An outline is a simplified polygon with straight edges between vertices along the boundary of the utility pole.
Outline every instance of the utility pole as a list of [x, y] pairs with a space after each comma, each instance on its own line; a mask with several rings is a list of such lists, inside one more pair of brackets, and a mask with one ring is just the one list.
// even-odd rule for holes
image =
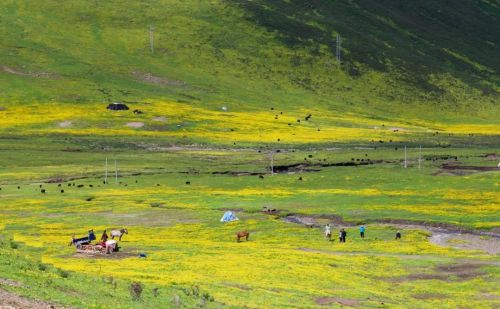
[[153, 55], [154, 51], [154, 26], [150, 25], [149, 30], [149, 36], [150, 46], [150, 50]]
[[107, 177], [108, 179], [108, 159], [106, 156], [105, 167], [105, 177], [104, 184], [107, 184], [108, 182]]
[[270, 154], [270, 162], [271, 176], [274, 176], [274, 152], [273, 150]]
[[419, 170], [421, 167], [421, 145], [419, 145], [419, 153], [418, 166]]
[[404, 149], [404, 168], [407, 168], [407, 148], [405, 144]]
[[336, 59], [339, 64], [341, 61], [341, 38], [339, 34], [337, 34], [336, 37]]
[[117, 185], [118, 183], [118, 176], [117, 163], [116, 159], [114, 159], [115, 167], [115, 181]]

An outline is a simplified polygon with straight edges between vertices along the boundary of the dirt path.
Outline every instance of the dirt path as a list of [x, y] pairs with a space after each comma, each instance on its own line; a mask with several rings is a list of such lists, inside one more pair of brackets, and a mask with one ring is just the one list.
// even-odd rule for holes
[[28, 76], [38, 78], [49, 78], [54, 77], [54, 74], [46, 72], [24, 72], [2, 65], [0, 68], [4, 72], [20, 76]]
[[[423, 230], [432, 233], [428, 240], [433, 244], [445, 247], [451, 247], [463, 250], [479, 250], [493, 255], [500, 254], [500, 235], [492, 232], [468, 231], [457, 228], [447, 227], [444, 223], [440, 226], [428, 226], [421, 224], [389, 223], [373, 223], [369, 226], [384, 226], [391, 227], [402, 230]], [[334, 215], [321, 215], [311, 216], [294, 214], [284, 217], [283, 220], [290, 223], [299, 224], [312, 228], [317, 228], [328, 222], [335, 224], [336, 227], [343, 228], [355, 226], [354, 224], [343, 221], [341, 217]]]
[[448, 246], [459, 249], [470, 250], [481, 250], [486, 252], [490, 254], [500, 254], [500, 240], [495, 238], [485, 238], [481, 236], [466, 234], [438, 233], [433, 232], [432, 236], [429, 239], [431, 243], [442, 246]]
[[144, 127], [144, 123], [142, 122], [129, 122], [125, 125], [128, 127], [133, 128], [140, 128]]
[[58, 123], [58, 127], [63, 128], [68, 128], [72, 126], [73, 122], [69, 120], [64, 120], [66, 121], [62, 121]]
[[447, 247], [451, 247], [464, 250], [478, 250], [486, 252], [493, 255], [496, 254], [500, 254], [500, 240], [499, 235], [492, 233], [476, 234], [464, 232], [459, 232], [452, 230], [448, 230], [444, 228], [428, 227], [423, 225], [401, 224], [390, 224], [389, 226], [395, 227], [399, 229], [418, 229], [427, 231], [431, 233], [429, 240], [432, 244]]
[[0, 288], [0, 309], [31, 309], [52, 308], [50, 309], [57, 308], [65, 308], [62, 306], [60, 306], [41, 301], [34, 300], [23, 297], [11, 292], [6, 291]]

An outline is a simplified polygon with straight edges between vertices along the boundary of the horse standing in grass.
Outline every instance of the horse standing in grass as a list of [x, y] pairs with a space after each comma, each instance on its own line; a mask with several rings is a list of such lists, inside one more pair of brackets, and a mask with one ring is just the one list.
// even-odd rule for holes
[[122, 237], [124, 234], [128, 234], [128, 230], [124, 228], [123, 228], [119, 230], [112, 230], [110, 233], [111, 238], [114, 239], [114, 237], [119, 237], [119, 241], [121, 241]]
[[246, 240], [247, 241], [248, 241], [250, 233], [247, 231], [241, 231], [237, 233], [236, 234], [237, 242], [241, 242], [240, 241], [241, 238], [245, 238]]

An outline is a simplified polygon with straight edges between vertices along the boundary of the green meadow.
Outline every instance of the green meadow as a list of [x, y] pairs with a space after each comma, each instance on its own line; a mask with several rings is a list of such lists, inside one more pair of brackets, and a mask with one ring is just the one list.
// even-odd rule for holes
[[[497, 304], [498, 256], [480, 247], [462, 247], [469, 242], [483, 241], [494, 249], [498, 242], [494, 237], [485, 235], [471, 239], [458, 237], [445, 244], [432, 243], [429, 227], [440, 224], [451, 231], [494, 232], [498, 225], [498, 172], [471, 172], [464, 175], [442, 169], [443, 164], [453, 164], [455, 157], [466, 166], [491, 166], [491, 158], [484, 155], [499, 149], [423, 148], [418, 169], [419, 150], [408, 151], [408, 168], [404, 168], [403, 151], [385, 147], [375, 149], [347, 147], [324, 150], [284, 149], [274, 155], [274, 167], [283, 171], [271, 176], [269, 153], [253, 149], [206, 149], [185, 147], [159, 151], [134, 150], [130, 147], [113, 151], [85, 149], [96, 142], [72, 142], [72, 151], [64, 151], [69, 147], [47, 139], [44, 148], [20, 142], [18, 150], [2, 150], [2, 256], [3, 278], [23, 284], [7, 289], [17, 293], [74, 307], [104, 308], [113, 307], [139, 308], [146, 307], [289, 307], [311, 308], [346, 305], [361, 307], [447, 307], [468, 306], [490, 308]], [[84, 236], [91, 227], [99, 237], [103, 229], [127, 227], [129, 232], [120, 243], [121, 251], [110, 258], [77, 254], [72, 246], [67, 245], [73, 234]], [[141, 282], [145, 288], [139, 300], [134, 300], [129, 291], [132, 282]], [[325, 241], [321, 226], [331, 222], [334, 232], [334, 242]], [[240, 220], [229, 223], [218, 222], [227, 209], [233, 210]], [[241, 230], [250, 230], [250, 241], [237, 243], [234, 234]], [[335, 237], [342, 226], [348, 233], [347, 244], [339, 244]], [[350, 162], [361, 163], [366, 157], [378, 163], [340, 167], [334, 164]], [[367, 225], [367, 238], [360, 239], [356, 228], [361, 224]], [[280, 211], [275, 216], [261, 212], [263, 206]], [[109, 163], [108, 184], [104, 184], [106, 157]], [[396, 229], [403, 231], [402, 241], [394, 240]], [[289, 223], [290, 216], [303, 218], [305, 222]], [[298, 163], [303, 165], [295, 170], [283, 170]], [[116, 182], [114, 166], [116, 158], [118, 177]], [[110, 301], [102, 302], [103, 294]]]

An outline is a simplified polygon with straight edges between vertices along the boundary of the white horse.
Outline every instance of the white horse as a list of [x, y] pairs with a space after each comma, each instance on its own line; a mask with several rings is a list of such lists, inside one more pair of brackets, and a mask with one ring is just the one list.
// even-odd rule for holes
[[122, 237], [124, 234], [128, 234], [128, 230], [125, 228], [123, 228], [119, 230], [112, 230], [110, 233], [111, 238], [114, 239], [114, 237], [119, 237], [119, 241], [121, 241]]

